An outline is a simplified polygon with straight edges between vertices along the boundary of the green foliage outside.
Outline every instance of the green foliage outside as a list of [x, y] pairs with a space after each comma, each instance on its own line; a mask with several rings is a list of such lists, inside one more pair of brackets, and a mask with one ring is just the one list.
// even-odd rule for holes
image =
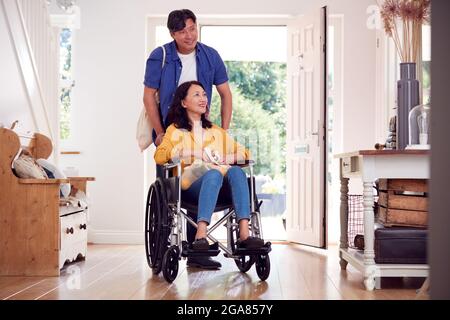
[[71, 33], [70, 29], [65, 28], [61, 30], [60, 39], [60, 53], [61, 57], [60, 61], [60, 70], [62, 80], [71, 78], [71, 70], [72, 60], [71, 58], [72, 54]]
[[[61, 30], [60, 37], [60, 74], [61, 80], [71, 80], [72, 59], [71, 30], [66, 28]], [[60, 113], [60, 138], [63, 140], [68, 139], [70, 135], [70, 115], [71, 97], [70, 97], [72, 86], [61, 88], [60, 97], [61, 108]]]
[[71, 107], [70, 94], [71, 88], [62, 88], [61, 90], [60, 99], [61, 103], [60, 124], [60, 138], [63, 140], [68, 139], [70, 135], [70, 105]]
[[[286, 86], [285, 82], [286, 76], [286, 64], [269, 62], [249, 62], [227, 61], [226, 64], [233, 97], [233, 115], [230, 132], [238, 142], [250, 148], [253, 158], [256, 162], [255, 169], [255, 174], [267, 175], [275, 179], [284, 179], [286, 170], [285, 158], [286, 154], [286, 117], [285, 108]], [[210, 119], [218, 125], [221, 125], [220, 108], [220, 98], [216, 92], [212, 97]]]

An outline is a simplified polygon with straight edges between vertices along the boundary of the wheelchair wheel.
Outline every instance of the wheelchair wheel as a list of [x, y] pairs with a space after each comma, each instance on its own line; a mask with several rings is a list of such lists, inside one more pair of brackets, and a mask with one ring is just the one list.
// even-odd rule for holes
[[148, 264], [152, 269], [156, 264], [156, 231], [158, 223], [156, 218], [160, 215], [156, 212], [158, 211], [159, 195], [155, 184], [151, 184], [147, 197], [145, 221], [146, 230], [145, 231], [145, 243], [146, 255]]
[[147, 261], [154, 274], [160, 274], [162, 267], [162, 258], [169, 244], [168, 241], [168, 214], [165, 204], [164, 206], [165, 197], [165, 193], [159, 180], [152, 184], [149, 190], [147, 201], [145, 223], [146, 228], [145, 233], [145, 244], [147, 257]]
[[178, 259], [179, 255], [179, 250], [177, 246], [171, 246], [165, 253], [163, 258], [162, 261], [162, 269], [164, 278], [170, 283], [174, 281], [177, 275], [178, 271], [179, 263]]
[[265, 281], [268, 277], [270, 273], [270, 260], [269, 255], [258, 255], [256, 258], [256, 269], [258, 277], [263, 281]]
[[254, 264], [255, 260], [254, 256], [243, 256], [238, 259], [240, 260], [234, 260], [238, 268], [241, 272], [246, 273], [251, 267]]

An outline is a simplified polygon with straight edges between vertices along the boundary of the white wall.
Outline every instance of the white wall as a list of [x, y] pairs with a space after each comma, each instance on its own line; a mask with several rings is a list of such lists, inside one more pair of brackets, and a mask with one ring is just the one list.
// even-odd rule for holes
[[[166, 15], [172, 10], [189, 6], [197, 15], [221, 14], [279, 14], [296, 15], [328, 2], [330, 13], [344, 14], [344, 89], [343, 142], [342, 151], [371, 147], [374, 141], [375, 33], [366, 28], [366, 9], [374, 0], [286, 1], [245, 1], [231, 0], [225, 3], [201, 0], [188, 4], [184, 1], [112, 0], [80, 0], [76, 3], [81, 7], [81, 29], [77, 30], [74, 56], [75, 82], [73, 101], [73, 136], [71, 149], [82, 151], [81, 155], [61, 159], [62, 165], [74, 165], [78, 167], [81, 175], [92, 175], [98, 179], [89, 185], [91, 201], [91, 227], [90, 240], [99, 243], [142, 243], [145, 193], [144, 188], [144, 156], [139, 153], [135, 139], [135, 125], [142, 105], [143, 79], [145, 67], [145, 25], [146, 15]], [[154, 167], [151, 156], [150, 169]]]
[[369, 5], [377, 4], [375, 0], [336, 0], [331, 2], [329, 9], [331, 13], [344, 13], [344, 37], [343, 78], [344, 78], [343, 91], [343, 109], [342, 126], [343, 130], [342, 143], [342, 150], [336, 150], [336, 152], [347, 152], [362, 149], [372, 149], [375, 143], [375, 131], [374, 127], [375, 111], [375, 93], [376, 43], [375, 30], [369, 30], [366, 25], [368, 17], [366, 10]]

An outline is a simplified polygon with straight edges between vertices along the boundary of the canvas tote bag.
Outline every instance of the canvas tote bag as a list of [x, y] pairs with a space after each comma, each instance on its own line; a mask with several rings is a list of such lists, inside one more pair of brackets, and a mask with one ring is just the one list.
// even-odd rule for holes
[[206, 162], [200, 159], [195, 159], [191, 165], [185, 167], [182, 174], [181, 179], [181, 186], [182, 190], [188, 189], [192, 184], [194, 182], [202, 176], [208, 171], [212, 169], [218, 170], [224, 177], [231, 166], [225, 165], [220, 163], [221, 157], [219, 153], [206, 147], [204, 150], [207, 156], [209, 162]]
[[[153, 129], [149, 120], [149, 118], [144, 105], [140, 114], [137, 125], [136, 134], [136, 138], [138, 142], [139, 147], [142, 152], [150, 146], [152, 142], [152, 133]], [[162, 68], [164, 67], [166, 55], [165, 47], [161, 46], [163, 51]], [[159, 108], [159, 89], [156, 93], [156, 101]]]

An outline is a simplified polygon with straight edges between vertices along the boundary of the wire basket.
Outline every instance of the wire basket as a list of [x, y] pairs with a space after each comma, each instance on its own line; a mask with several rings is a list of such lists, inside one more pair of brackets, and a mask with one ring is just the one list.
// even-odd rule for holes
[[348, 246], [351, 248], [356, 248], [355, 243], [355, 239], [356, 235], [364, 235], [364, 218], [363, 195], [348, 195], [348, 227], [347, 231], [348, 241]]

